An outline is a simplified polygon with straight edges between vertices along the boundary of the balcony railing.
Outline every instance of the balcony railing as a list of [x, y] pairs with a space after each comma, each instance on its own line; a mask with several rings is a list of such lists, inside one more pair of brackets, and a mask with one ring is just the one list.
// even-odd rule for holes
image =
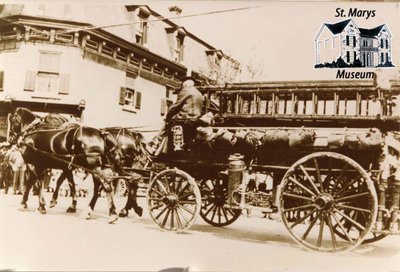
[[360, 51], [367, 51], [378, 52], [378, 47], [365, 46], [361, 46], [360, 49]]

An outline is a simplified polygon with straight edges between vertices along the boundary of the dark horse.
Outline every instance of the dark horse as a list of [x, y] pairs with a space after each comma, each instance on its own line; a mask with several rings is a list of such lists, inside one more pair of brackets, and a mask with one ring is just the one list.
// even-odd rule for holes
[[[107, 128], [102, 130], [109, 133], [114, 137], [121, 152], [121, 164], [124, 168], [124, 173], [128, 173], [129, 179], [124, 179], [127, 189], [127, 195], [128, 195], [126, 204], [119, 214], [120, 217], [124, 217], [128, 216], [129, 210], [132, 209], [140, 216], [142, 216], [143, 210], [137, 203], [137, 197], [138, 183], [141, 179], [141, 175], [134, 172], [137, 169], [144, 169], [150, 161], [150, 159], [143, 148], [143, 137], [140, 133], [129, 130], [125, 128]], [[72, 173], [69, 171], [63, 171], [58, 179], [57, 178], [56, 187], [52, 199], [50, 203], [50, 207], [54, 207], [57, 203], [57, 198], [59, 189], [65, 178], [67, 178], [73, 200], [72, 199], [72, 204], [67, 210], [67, 212], [74, 212], [76, 208], [75, 185], [73, 181]]]
[[151, 161], [150, 157], [147, 154], [143, 147], [144, 141], [142, 134], [125, 128], [106, 128], [104, 130], [110, 133], [115, 138], [122, 153], [121, 160], [125, 170], [128, 172], [132, 179], [126, 180], [128, 191], [128, 196], [126, 205], [119, 214], [120, 217], [124, 217], [128, 216], [129, 210], [132, 209], [141, 217], [143, 210], [137, 203], [137, 197], [138, 183], [141, 179], [141, 175], [134, 171], [144, 169], [145, 169]]
[[18, 145], [24, 159], [28, 165], [28, 169], [26, 179], [26, 187], [21, 204], [21, 209], [26, 209], [29, 192], [32, 186], [36, 183], [38, 184], [39, 211], [43, 214], [46, 214], [45, 203], [42, 193], [41, 183], [47, 168], [59, 169], [70, 172], [74, 168], [81, 168], [91, 173], [93, 177], [94, 185], [94, 193], [88, 208], [88, 214], [93, 210], [98, 197], [99, 188], [102, 185], [107, 193], [109, 205], [109, 214], [110, 218], [109, 222], [113, 222], [118, 219], [115, 209], [112, 193], [111, 178], [104, 173], [109, 163], [115, 172], [121, 173], [122, 169], [120, 162], [121, 153], [114, 138], [108, 134], [94, 128], [81, 126], [63, 129], [48, 129], [44, 128], [40, 118], [27, 109], [18, 107], [10, 117], [11, 131], [14, 135], [14, 141], [18, 139]]

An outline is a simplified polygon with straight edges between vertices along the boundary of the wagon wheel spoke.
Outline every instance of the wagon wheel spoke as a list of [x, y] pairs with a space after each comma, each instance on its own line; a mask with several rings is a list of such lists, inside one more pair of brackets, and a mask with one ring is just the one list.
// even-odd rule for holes
[[174, 192], [178, 192], [181, 187], [182, 183], [182, 179], [180, 178], [179, 177], [177, 184], [176, 183], [176, 188], [174, 188]]
[[335, 211], [352, 223], [353, 223], [354, 226], [360, 230], [363, 231], [366, 229], [356, 221], [354, 220], [350, 217], [344, 213], [339, 210], [335, 208], [334, 209]]
[[314, 163], [316, 172], [317, 181], [320, 185], [320, 190], [322, 194], [324, 191], [323, 184], [321, 176], [320, 170], [317, 159], [315, 158], [313, 159]]
[[171, 222], [170, 220], [171, 224], [171, 229], [174, 229], [174, 225], [175, 213], [175, 209], [172, 209], [171, 212]]
[[306, 177], [309, 182], [312, 186], [318, 195], [320, 193], [319, 189], [316, 186], [314, 182], [311, 178], [307, 171], [306, 170], [303, 165], [301, 165], [299, 166], [302, 171]]
[[155, 219], [159, 219], [164, 212], [168, 210], [168, 206], [164, 206], [166, 207], [155, 217]]
[[306, 240], [307, 237], [309, 233], [315, 224], [318, 218], [319, 214], [318, 211], [316, 215], [314, 218], [311, 222], [304, 234], [303, 233], [302, 239], [305, 240]]
[[166, 205], [164, 203], [160, 203], [162, 204], [159, 204], [155, 206], [151, 207], [151, 209], [152, 211], [160, 208]]
[[336, 199], [336, 201], [341, 202], [346, 200], [350, 200], [358, 198], [365, 196], [369, 196], [370, 194], [370, 192], [362, 192], [364, 193], [354, 194], [356, 195], [351, 195], [343, 197]]
[[354, 244], [354, 240], [349, 236], [348, 232], [347, 232], [342, 224], [335, 214], [332, 214], [332, 215], [336, 222], [336, 225], [334, 226], [339, 226], [339, 227], [343, 232], [347, 238], [350, 243]]
[[169, 179], [168, 181], [167, 176], [163, 176], [163, 178], [165, 182], [167, 191], [170, 192], [175, 192], [173, 191], [172, 191], [169, 184]]
[[163, 197], [164, 196], [166, 195], [162, 193], [157, 190], [158, 189], [153, 188], [152, 192], [157, 194], [158, 195]]
[[329, 227], [331, 238], [332, 244], [334, 251], [337, 247], [337, 243], [335, 233], [333, 227], [332, 220], [329, 214], [328, 216], [327, 214], [326, 219], [327, 223]]
[[224, 214], [225, 221], [229, 221], [228, 214], [227, 213], [227, 209], [223, 208], [222, 207], [223, 216]]
[[179, 206], [176, 210], [176, 213], [175, 214], [178, 227], [180, 230], [183, 226], [183, 224], [182, 224], [179, 212]]
[[353, 179], [353, 180], [346, 184], [344, 184], [344, 186], [337, 192], [332, 195], [336, 196], [334, 197], [339, 196], [346, 192], [346, 189], [353, 185], [354, 184], [359, 181], [358, 179], [354, 178]]
[[336, 207], [339, 208], [353, 210], [362, 212], [367, 213], [369, 213], [370, 215], [371, 211], [370, 210], [357, 207], [345, 205], [343, 204], [335, 204]]
[[283, 212], [286, 212], [295, 211], [307, 209], [313, 207], [315, 207], [314, 204], [308, 204], [306, 205], [301, 206], [285, 209], [283, 209]]
[[317, 247], [320, 248], [322, 243], [323, 236], [323, 232], [325, 219], [325, 214], [323, 213], [321, 213], [319, 217], [320, 217], [320, 225], [318, 237], [317, 243]]
[[166, 214], [162, 223], [163, 226], [167, 226], [166, 225], [170, 212], [172, 211], [168, 209]]
[[[338, 177], [337, 176], [337, 180], [341, 180], [346, 170], [348, 169], [349, 165], [347, 164], [345, 164], [343, 168], [342, 168], [340, 173]], [[334, 193], [336, 189], [339, 184], [339, 182], [336, 182], [334, 185], [334, 186], [330, 192], [330, 193]]]
[[161, 182], [162, 181], [156, 180], [156, 181], [158, 185], [160, 189], [161, 187], [161, 189], [164, 193], [164, 195], [168, 193], [168, 191], [167, 190]]
[[314, 213], [317, 209], [315, 208], [310, 211], [304, 216], [295, 221], [290, 227], [292, 228], [301, 223], [304, 221]]
[[298, 181], [294, 178], [293, 177], [289, 177], [290, 180], [298, 186], [307, 192], [312, 196], [316, 196], [316, 194], [309, 189], [303, 185]]
[[313, 201], [313, 199], [311, 198], [298, 195], [289, 193], [284, 192], [286, 193], [283, 193], [284, 196], [288, 196], [288, 197], [300, 199], [309, 201]]

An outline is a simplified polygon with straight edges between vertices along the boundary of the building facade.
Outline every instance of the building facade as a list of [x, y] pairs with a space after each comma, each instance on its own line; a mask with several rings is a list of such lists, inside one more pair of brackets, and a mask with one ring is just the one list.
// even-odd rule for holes
[[[130, 127], [160, 124], [173, 100], [173, 90], [179, 87], [182, 78], [189, 75], [196, 78], [196, 84], [205, 84], [220, 79], [233, 80], [239, 70], [240, 64], [181, 26], [162, 16], [148, 6], [115, 4], [37, 4], [1, 5], [0, 13], [0, 137], [6, 138], [8, 127], [7, 115], [16, 107], [23, 106], [39, 113], [55, 112], [77, 117], [86, 125], [100, 128], [114, 126]], [[222, 72], [230, 76], [221, 76]], [[223, 64], [223, 68], [215, 60]]]
[[348, 65], [355, 67], [366, 67], [393, 66], [392, 61], [392, 49], [391, 47], [392, 35], [387, 25], [383, 24], [377, 27], [370, 29], [359, 28], [351, 18], [334, 24], [330, 24], [326, 23], [322, 25], [314, 40], [316, 57], [315, 62], [317, 67], [324, 64], [328, 67], [340, 67]]

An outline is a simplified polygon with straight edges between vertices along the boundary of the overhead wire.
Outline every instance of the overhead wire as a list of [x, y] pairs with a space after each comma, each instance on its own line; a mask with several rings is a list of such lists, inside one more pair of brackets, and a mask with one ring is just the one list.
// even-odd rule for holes
[[[138, 24], [143, 23], [148, 23], [161, 21], [179, 19], [186, 18], [203, 16], [215, 14], [225, 13], [251, 9], [260, 8], [260, 6], [251, 6], [249, 7], [245, 7], [229, 9], [213, 11], [191, 14], [187, 15], [183, 15], [168, 17], [160, 16], [156, 19], [150, 19], [137, 21], [127, 22], [115, 24], [111, 24], [99, 26], [92, 26], [80, 27], [68, 29], [61, 31], [56, 31], [57, 35], [67, 34], [72, 32], [87, 31], [98, 29], [117, 27], [121, 26]], [[18, 21], [14, 21], [4, 17], [0, 18], [0, 19], [9, 22], [10, 24], [14, 24], [29, 28], [38, 33], [48, 33], [48, 31], [35, 28], [30, 25]]]
[[261, 6], [252, 6], [250, 7], [246, 7], [230, 9], [214, 11], [185, 15], [169, 17], [165, 17], [161, 16], [156, 19], [144, 20], [114, 24], [105, 25], [101, 26], [91, 26], [71, 29], [59, 32], [58, 30], [56, 34], [67, 34], [72, 32], [85, 31], [108, 28], [123, 26], [127, 25], [131, 25], [143, 23], [148, 23], [161, 21], [178, 19], [208, 15], [237, 11], [258, 8]]

